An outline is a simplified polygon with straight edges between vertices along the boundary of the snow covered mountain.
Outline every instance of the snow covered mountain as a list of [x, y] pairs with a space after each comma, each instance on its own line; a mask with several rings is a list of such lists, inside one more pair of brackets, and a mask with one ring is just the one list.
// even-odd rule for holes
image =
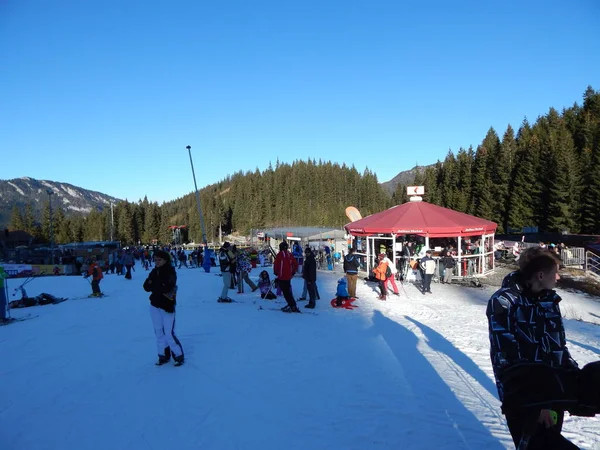
[[48, 190], [52, 190], [52, 207], [60, 206], [66, 215], [77, 214], [87, 214], [94, 208], [102, 209], [109, 205], [111, 201], [116, 202], [120, 200], [102, 193], [89, 190], [66, 183], [46, 180], [39, 180], [27, 177], [16, 178], [18, 179], [0, 180], [0, 224], [8, 224], [13, 206], [23, 206], [32, 201], [35, 212], [40, 212], [44, 207], [48, 199]]
[[417, 171], [423, 172], [426, 168], [431, 166], [418, 166], [418, 165], [409, 170], [399, 172], [398, 174], [389, 181], [380, 183], [380, 184], [390, 195], [393, 194], [398, 184], [410, 185], [414, 182]]

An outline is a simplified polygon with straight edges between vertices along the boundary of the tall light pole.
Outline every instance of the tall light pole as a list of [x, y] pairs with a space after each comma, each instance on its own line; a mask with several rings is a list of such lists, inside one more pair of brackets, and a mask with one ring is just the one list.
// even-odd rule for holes
[[194, 182], [197, 205], [200, 221], [202, 236], [202, 241], [205, 246], [207, 245], [207, 240], [203, 215], [201, 207], [200, 199], [199, 194], [197, 187], [196, 180], [193, 163], [191, 155], [191, 146], [187, 145], [186, 148], [188, 150], [190, 161]]
[[113, 234], [114, 232], [114, 218], [113, 207], [113, 203], [111, 199], [110, 203], [111, 211], [111, 222], [110, 237], [110, 241], [113, 242], [114, 238]]
[[47, 189], [46, 192], [48, 194], [49, 198], [49, 214], [50, 232], [51, 254], [51, 264], [54, 265], [54, 236], [53, 227], [52, 212], [51, 197], [53, 193], [52, 189]]

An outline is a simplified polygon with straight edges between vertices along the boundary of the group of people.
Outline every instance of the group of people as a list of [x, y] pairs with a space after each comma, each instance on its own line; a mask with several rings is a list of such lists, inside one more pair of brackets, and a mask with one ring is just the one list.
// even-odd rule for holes
[[243, 293], [243, 283], [248, 284], [253, 292], [260, 288], [260, 294], [263, 299], [275, 299], [277, 296], [274, 290], [281, 292], [286, 301], [286, 306], [282, 307], [282, 312], [300, 312], [292, 292], [291, 281], [298, 271], [300, 266], [299, 261], [302, 261], [302, 276], [304, 280], [304, 293], [300, 299], [304, 300], [308, 295], [308, 302], [304, 308], [314, 309], [318, 298], [318, 291], [316, 286], [317, 266], [314, 253], [310, 247], [305, 248], [302, 257], [298, 254], [298, 248], [295, 249], [295, 254], [290, 251], [288, 243], [284, 241], [279, 244], [279, 250], [273, 263], [273, 272], [276, 280], [271, 281], [269, 274], [266, 270], [260, 272], [257, 286], [249, 277], [251, 267], [247, 253], [237, 249], [235, 245], [225, 242], [218, 252], [218, 258], [223, 284], [221, 294], [217, 301], [224, 303], [229, 303], [233, 301], [228, 295], [228, 291], [238, 285], [238, 293]]
[[241, 250], [237, 249], [236, 245], [231, 246], [230, 242], [225, 242], [219, 250], [218, 255], [219, 266], [223, 280], [223, 287], [220, 298], [216, 299], [220, 302], [229, 303], [233, 301], [228, 295], [229, 289], [234, 289], [237, 285], [238, 293], [244, 293], [244, 282], [248, 285], [254, 293], [258, 288], [249, 277], [252, 267], [249, 252], [245, 250]]

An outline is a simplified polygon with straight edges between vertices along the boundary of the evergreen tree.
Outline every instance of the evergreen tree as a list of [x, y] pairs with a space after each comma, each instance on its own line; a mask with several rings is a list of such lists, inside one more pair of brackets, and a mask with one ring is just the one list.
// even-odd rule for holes
[[498, 196], [497, 200], [498, 204], [501, 208], [497, 213], [496, 217], [502, 225], [502, 231], [507, 231], [509, 218], [509, 211], [510, 207], [509, 202], [510, 196], [509, 191], [510, 189], [509, 184], [516, 161], [517, 146], [513, 128], [509, 124], [503, 136], [502, 142], [498, 147], [498, 153], [495, 158], [497, 162], [495, 169], [495, 173], [494, 182], [498, 185], [494, 194]]
[[14, 205], [12, 209], [9, 228], [14, 231], [15, 230], [25, 230], [26, 226], [24, 222], [24, 219], [18, 206]]
[[118, 221], [117, 235], [119, 240], [126, 245], [136, 244], [135, 235], [135, 229], [134, 218], [131, 206], [129, 202], [126, 199], [124, 202], [120, 202], [117, 207], [119, 220]]
[[455, 209], [465, 213], [470, 210], [471, 186], [471, 179], [472, 177], [471, 170], [473, 162], [473, 151], [471, 147], [467, 153], [462, 147], [458, 153], [456, 158], [457, 172], [457, 192], [455, 204]]
[[58, 244], [65, 244], [73, 242], [72, 234], [71, 236], [70, 231], [70, 225], [69, 221], [65, 216], [63, 209], [61, 207], [57, 207], [53, 212], [54, 216], [53, 220], [55, 225], [55, 242]]
[[[51, 206], [50, 201], [46, 201], [44, 207], [42, 214], [41, 227], [41, 236], [44, 241], [50, 242], [52, 237], [56, 234], [56, 225], [54, 222], [54, 211], [52, 211], [52, 218], [51, 215]], [[52, 221], [52, 228], [50, 226]]]
[[36, 228], [36, 219], [32, 203], [28, 202], [25, 207], [25, 211], [23, 219], [24, 230], [28, 233], [34, 236], [38, 235]]
[[472, 168], [472, 207], [473, 209], [471, 213], [479, 217], [492, 220], [493, 214], [492, 208], [495, 202], [492, 197], [492, 191], [491, 180], [488, 171], [489, 164], [488, 161], [489, 156], [486, 147], [479, 146], [476, 152]]
[[410, 200], [409, 199], [407, 193], [407, 186], [403, 184], [399, 183], [396, 187], [394, 192], [392, 195], [392, 203], [395, 205], [399, 205], [405, 203]]
[[479, 211], [489, 210], [491, 214], [484, 217], [491, 220], [498, 224], [498, 232], [503, 232], [506, 217], [505, 210], [508, 190], [509, 166], [509, 156], [505, 154], [504, 149], [495, 130], [490, 128], [482, 143], [481, 148], [482, 152], [486, 155], [486, 166], [485, 170], [489, 179], [485, 186], [489, 189], [489, 205], [483, 210], [480, 196]]
[[453, 209], [456, 209], [459, 202], [458, 181], [458, 165], [453, 153], [449, 151], [444, 161], [443, 166], [440, 167], [441, 183], [441, 202], [442, 206]]
[[532, 136], [530, 127], [526, 119], [519, 131], [517, 138], [517, 150], [515, 156], [515, 163], [513, 168], [511, 177], [512, 181], [511, 189], [509, 193], [508, 210], [508, 229], [520, 230], [524, 227], [534, 225], [534, 211], [533, 204], [534, 192], [531, 185], [535, 182], [535, 176], [534, 153], [530, 145]]

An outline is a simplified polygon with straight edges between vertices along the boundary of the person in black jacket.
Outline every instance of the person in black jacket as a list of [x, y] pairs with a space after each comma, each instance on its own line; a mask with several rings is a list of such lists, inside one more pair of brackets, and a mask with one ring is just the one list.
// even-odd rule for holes
[[451, 251], [447, 250], [444, 254], [440, 261], [440, 265], [445, 269], [442, 283], [451, 283], [454, 269], [456, 265], [456, 261], [454, 259], [451, 255]]
[[345, 257], [343, 267], [347, 279], [348, 293], [350, 297], [354, 298], [358, 298], [356, 295], [356, 286], [360, 264], [358, 257], [355, 253], [354, 248], [350, 248], [348, 253]]
[[[568, 351], [559, 303], [561, 299], [553, 289], [559, 277], [558, 273], [560, 261], [555, 254], [541, 247], [534, 247], [523, 252], [519, 260], [519, 270], [510, 274], [504, 279], [502, 287], [489, 300], [486, 312], [489, 324], [490, 355], [503, 412], [516, 449], [575, 449], [579, 448], [560, 435], [565, 411], [569, 411], [572, 415], [591, 416], [598, 413], [598, 380], [598, 363], [592, 363], [580, 370]], [[584, 392], [580, 386], [588, 386]]]
[[316, 305], [316, 300], [317, 296], [316, 291], [316, 278], [317, 274], [316, 267], [316, 262], [315, 257], [311, 249], [308, 246], [305, 250], [305, 258], [303, 266], [303, 272], [302, 274], [306, 284], [309, 297], [309, 303], [304, 307], [314, 309]]
[[184, 353], [180, 342], [175, 333], [175, 317], [177, 282], [177, 277], [175, 269], [172, 265], [169, 253], [158, 249], [154, 254], [155, 267], [150, 273], [143, 286], [145, 291], [150, 292], [150, 314], [157, 339], [158, 359], [157, 365], [168, 363], [172, 355], [177, 367], [184, 363]]

